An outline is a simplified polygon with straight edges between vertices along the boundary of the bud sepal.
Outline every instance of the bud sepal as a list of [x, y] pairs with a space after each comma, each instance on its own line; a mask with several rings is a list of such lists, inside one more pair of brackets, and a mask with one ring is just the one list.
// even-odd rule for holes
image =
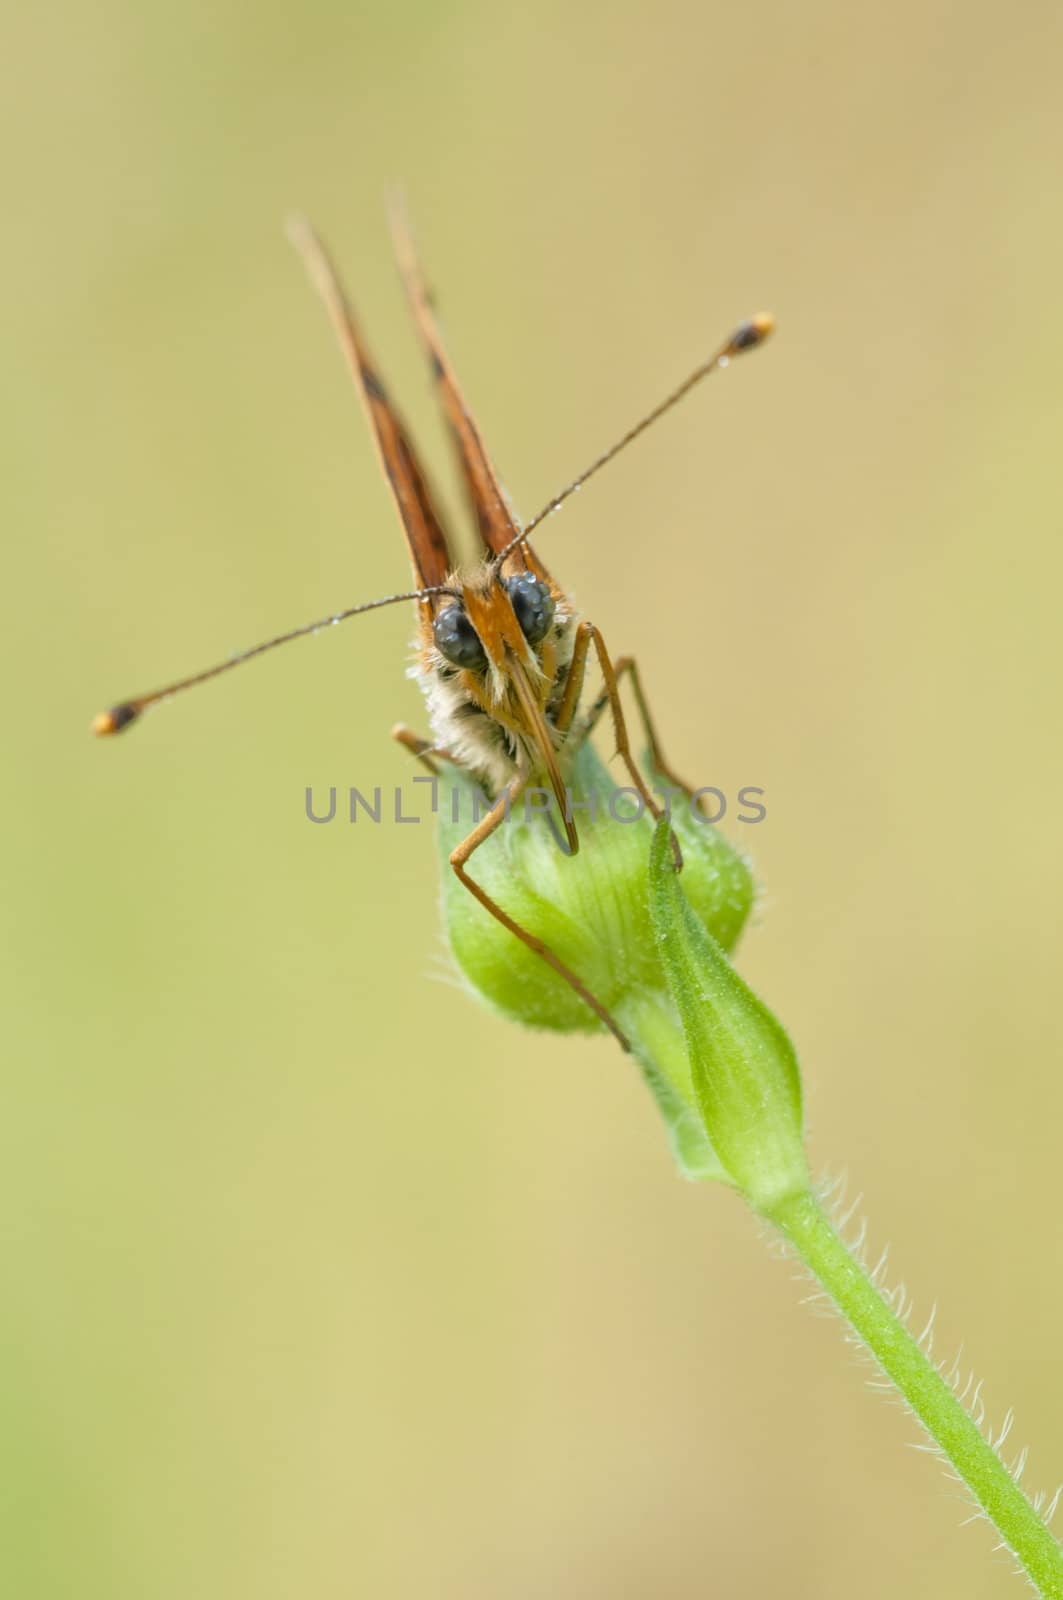
[[784, 1195], [808, 1192], [809, 1176], [802, 1135], [802, 1090], [795, 1050], [783, 1027], [737, 973], [689, 903], [672, 862], [667, 824], [659, 823], [653, 843], [650, 876], [650, 900], [661, 963], [682, 1022], [695, 1098], [710, 1142], [727, 1175], [756, 1209], [766, 1210]]

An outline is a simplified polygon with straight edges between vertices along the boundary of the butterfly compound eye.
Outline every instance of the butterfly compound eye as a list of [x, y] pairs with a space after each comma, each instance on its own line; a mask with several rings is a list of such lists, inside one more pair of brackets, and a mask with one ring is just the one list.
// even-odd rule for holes
[[532, 573], [522, 573], [506, 579], [506, 585], [515, 614], [528, 643], [534, 645], [540, 642], [547, 634], [553, 621], [556, 607], [553, 597], [545, 584]]
[[454, 604], [443, 609], [436, 617], [433, 624], [434, 641], [441, 654], [454, 665], [468, 669], [480, 668], [486, 664], [486, 655], [481, 641], [461, 604]]

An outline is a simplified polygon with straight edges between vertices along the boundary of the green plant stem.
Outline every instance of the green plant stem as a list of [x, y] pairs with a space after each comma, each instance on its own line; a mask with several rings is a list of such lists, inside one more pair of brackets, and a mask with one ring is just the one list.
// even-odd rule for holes
[[782, 1233], [902, 1395], [944, 1457], [948, 1459], [1042, 1595], [1063, 1600], [1063, 1549], [943, 1377], [846, 1247], [814, 1198], [807, 1192], [783, 1198], [763, 1213]]

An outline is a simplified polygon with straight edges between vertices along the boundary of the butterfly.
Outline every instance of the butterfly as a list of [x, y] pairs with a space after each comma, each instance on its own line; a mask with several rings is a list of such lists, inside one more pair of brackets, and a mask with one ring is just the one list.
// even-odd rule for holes
[[[447, 763], [472, 777], [485, 793], [490, 807], [448, 857], [451, 870], [488, 913], [556, 971], [626, 1049], [629, 1043], [614, 1017], [585, 983], [530, 929], [522, 925], [476, 880], [469, 863], [531, 785], [543, 785], [557, 801], [559, 846], [570, 855], [580, 850], [580, 839], [566, 787], [566, 773], [600, 719], [608, 712], [619, 757], [647, 811], [656, 819], [662, 812], [632, 753], [619, 684], [628, 679], [655, 770], [689, 796], [690, 792], [664, 760], [635, 659], [612, 656], [596, 622], [582, 615], [533, 549], [528, 537], [575, 492], [702, 380], [769, 337], [774, 320], [765, 312], [740, 325], [730, 338], [522, 527], [508, 499], [449, 360], [404, 213], [393, 203], [389, 217], [399, 269], [448, 428], [479, 540], [480, 556], [472, 565], [459, 565], [414, 443], [378, 371], [344, 288], [323, 243], [304, 218], [292, 219], [288, 232], [328, 313], [365, 411], [382, 469], [404, 531], [415, 588], [340, 610], [327, 618], [289, 630], [159, 690], [120, 702], [96, 717], [92, 727], [99, 736], [129, 728], [149, 707], [231, 670], [268, 651], [356, 615], [403, 601], [414, 601], [417, 620], [415, 673], [426, 702], [431, 734], [424, 738], [401, 724], [392, 734], [430, 773]], [[603, 683], [598, 696], [585, 705], [586, 670], [593, 658]]]

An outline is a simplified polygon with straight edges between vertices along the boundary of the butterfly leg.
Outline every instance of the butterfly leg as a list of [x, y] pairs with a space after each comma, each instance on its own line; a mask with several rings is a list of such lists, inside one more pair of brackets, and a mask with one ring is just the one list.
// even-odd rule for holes
[[[623, 671], [635, 671], [632, 658], [619, 658], [615, 668], [599, 629], [592, 623], [584, 621], [579, 624], [564, 694], [556, 718], [557, 726], [564, 732], [572, 726], [584, 681], [588, 652], [593, 644], [604, 681], [603, 690], [587, 715], [579, 731], [578, 743], [587, 737], [607, 707], [611, 714], [617, 751], [646, 807], [656, 821], [662, 816], [662, 808], [650, 791], [632, 755], [618, 682]], [[637, 702], [651, 740], [651, 748], [656, 755], [656, 737], [650, 722], [640, 687], [636, 692]], [[681, 871], [682, 855], [677, 837], [672, 833], [672, 848], [676, 869]]]
[[447, 761], [454, 765], [460, 765], [455, 757], [429, 740], [418, 735], [404, 724], [395, 724], [391, 731], [391, 736], [405, 748], [434, 776], [438, 776], [439, 769], [434, 758]]
[[[617, 683], [624, 677], [629, 678], [654, 770], [693, 802], [696, 794], [694, 788], [675, 772], [664, 756], [655, 724], [642, 683], [637, 663], [632, 656], [617, 657], [615, 668]], [[608, 695], [603, 691], [591, 707], [587, 715], [583, 731], [585, 735], [589, 734], [609, 704]], [[706, 815], [702, 799], [697, 796], [698, 808]]]
[[502, 792], [490, 810], [467, 837], [450, 855], [449, 862], [460, 882], [493, 917], [547, 963], [595, 1013], [614, 1036], [625, 1051], [630, 1049], [629, 1041], [612, 1015], [571, 969], [540, 939], [509, 916], [467, 872], [466, 865], [476, 849], [488, 839], [508, 816], [510, 808], [520, 797], [528, 783], [528, 773], [518, 774]]
[[[449, 861], [459, 880], [489, 913], [555, 970], [599, 1017], [627, 1052], [630, 1048], [628, 1040], [611, 1014], [573, 972], [543, 942], [508, 915], [466, 871], [466, 864], [474, 852], [500, 825], [527, 784], [527, 774], [519, 774], [511, 783], [466, 839], [452, 852]], [[407, 749], [435, 776], [439, 773], [434, 757], [460, 766], [454, 756], [416, 734], [402, 723], [392, 728], [392, 736]]]

